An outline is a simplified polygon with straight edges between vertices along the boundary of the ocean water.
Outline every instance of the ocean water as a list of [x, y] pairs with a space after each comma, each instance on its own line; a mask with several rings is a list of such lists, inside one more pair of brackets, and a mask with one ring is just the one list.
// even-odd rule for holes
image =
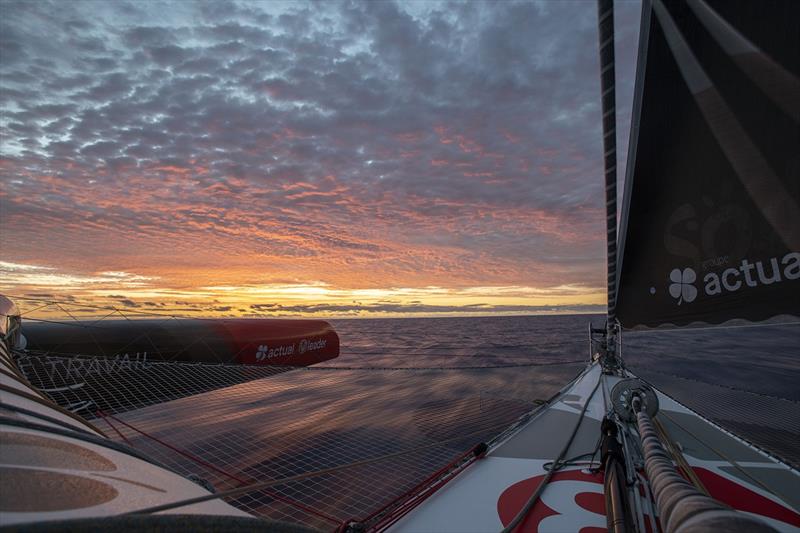
[[341, 339], [341, 355], [332, 364], [439, 367], [493, 366], [526, 363], [578, 361], [588, 360], [588, 328], [591, 321], [598, 326], [604, 317], [595, 315], [559, 315], [555, 316], [518, 316], [425, 318], [330, 320]]
[[[635, 373], [683, 403], [726, 428], [795, 465], [800, 464], [800, 323], [795, 324], [682, 330], [627, 332], [623, 334], [622, 354], [627, 366]], [[470, 370], [469, 379], [494, 383], [495, 373], [503, 369], [520, 369], [507, 390], [523, 400], [549, 396], [574, 375], [589, 358], [588, 328], [591, 322], [596, 327], [604, 323], [603, 315], [554, 315], [550, 316], [527, 316], [338, 320], [332, 321], [341, 338], [342, 352], [339, 358], [322, 364], [327, 367], [378, 368], [437, 368], [450, 373]]]
[[[551, 363], [589, 360], [588, 330], [590, 323], [599, 328], [604, 322], [605, 315], [550, 315], [546, 316], [524, 316], [331, 320], [341, 339], [341, 356], [322, 365], [328, 366], [439, 367], [445, 368], [519, 365], [529, 363]], [[788, 325], [683, 330], [623, 332], [623, 358], [630, 367], [678, 376], [715, 385], [737, 388], [800, 402], [800, 322]]]
[[[481, 442], [487, 442], [566, 385], [589, 361], [588, 324], [602, 324], [603, 315], [573, 315], [569, 316], [331, 320], [341, 339], [341, 356], [321, 364], [273, 374], [271, 369], [188, 365], [175, 366], [169, 374], [156, 368], [127, 375], [119, 371], [88, 377], [78, 390], [98, 402], [120, 401], [121, 408], [107, 407], [118, 419], [93, 418], [109, 434], [184, 475], [201, 477], [222, 491], [239, 485], [242, 480], [277, 479], [341, 468], [335, 472], [315, 475], [236, 498], [231, 503], [255, 515], [304, 524], [331, 532], [344, 520], [355, 519], [367, 523], [430, 475]], [[623, 338], [623, 356], [631, 370], [687, 406], [795, 466], [800, 465], [800, 365], [798, 359], [800, 324], [789, 326], [661, 332], [626, 333]], [[142, 391], [173, 394], [168, 401], [129, 408]]]

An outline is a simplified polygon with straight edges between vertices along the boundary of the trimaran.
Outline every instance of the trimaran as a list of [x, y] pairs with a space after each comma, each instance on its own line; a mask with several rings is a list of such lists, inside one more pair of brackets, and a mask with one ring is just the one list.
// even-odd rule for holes
[[[613, 10], [610, 0], [599, 0], [599, 15], [608, 237], [608, 316], [606, 328], [591, 329], [593, 355], [584, 370], [556, 395], [514, 421], [505, 430], [450, 461], [365, 519], [345, 520], [328, 528], [343, 531], [481, 532], [500, 531], [797, 531], [800, 526], [800, 475], [792, 466], [706, 419], [629, 372], [619, 350], [621, 328], [703, 325], [798, 318], [800, 309], [800, 84], [798, 80], [798, 2], [644, 0], [643, 4], [635, 95], [623, 206], [617, 230]], [[243, 497], [258, 491], [274, 504], [288, 499], [268, 491], [280, 484], [334, 473], [341, 465], [267, 479], [247, 479], [225, 491], [185, 477], [130, 444], [119, 429], [132, 427], [131, 417], [105, 419], [120, 439], [79, 414], [90, 402], [62, 402], [60, 394], [80, 387], [66, 382], [35, 386], [16, 304], [3, 297], [0, 321], [0, 525], [24, 528], [142, 529], [184, 528], [229, 531], [308, 531], [306, 525], [264, 520], [242, 510]], [[254, 366], [295, 350], [268, 352], [265, 343], [240, 348], [252, 351], [233, 383], [264, 377]], [[324, 347], [325, 324], [304, 346]], [[182, 329], [185, 336], [205, 325], [196, 322]], [[177, 372], [196, 372], [197, 366], [179, 366]], [[201, 386], [181, 396], [208, 391]]]

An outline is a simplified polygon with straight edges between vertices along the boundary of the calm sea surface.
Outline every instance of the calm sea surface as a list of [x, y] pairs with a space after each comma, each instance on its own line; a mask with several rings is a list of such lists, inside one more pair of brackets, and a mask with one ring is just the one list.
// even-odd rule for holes
[[[591, 321], [596, 328], [604, 323], [604, 315], [556, 315], [551, 316], [330, 320], [341, 337], [341, 354], [338, 359], [328, 362], [326, 366], [425, 367], [469, 367], [513, 365], [531, 363], [553, 363], [588, 359], [588, 328]], [[631, 368], [677, 376], [715, 385], [741, 389], [800, 402], [800, 323], [790, 325], [649, 332], [626, 332], [623, 337], [623, 357]]]
[[[625, 333], [623, 339], [623, 358], [630, 369], [679, 401], [721, 425], [795, 465], [800, 462], [800, 323], [786, 325]], [[341, 320], [332, 321], [341, 338], [342, 354], [338, 359], [322, 364], [329, 367], [378, 368], [437, 368], [475, 386], [526, 401], [548, 397], [569, 381], [583, 366], [588, 357], [588, 330], [590, 322], [599, 327], [605, 317], [598, 315], [559, 315], [555, 316]], [[424, 387], [425, 376], [420, 376], [415, 387]]]
[[[172, 451], [179, 448], [249, 479], [275, 479], [342, 466], [370, 462], [274, 488], [287, 498], [324, 512], [330, 516], [311, 515], [298, 506], [284, 505], [267, 494], [249, 494], [233, 501], [234, 505], [257, 515], [333, 530], [344, 519], [369, 517], [479, 442], [487, 442], [567, 384], [588, 362], [588, 329], [590, 321], [601, 325], [603, 316], [576, 315], [570, 316], [332, 320], [340, 336], [343, 354], [335, 360], [254, 380], [232, 379], [232, 385], [118, 414], [134, 431], [121, 428], [127, 442], [184, 475], [198, 475], [222, 491], [240, 482]], [[795, 466], [800, 465], [800, 365], [798, 361], [800, 325], [748, 328], [625, 334], [623, 356], [632, 370], [684, 404]], [[208, 379], [200, 367], [184, 366], [168, 380], [181, 387]], [[131, 395], [121, 386], [100, 394]], [[149, 390], [166, 386], [160, 377], [145, 387]], [[167, 442], [178, 448], [166, 448], [158, 442]]]

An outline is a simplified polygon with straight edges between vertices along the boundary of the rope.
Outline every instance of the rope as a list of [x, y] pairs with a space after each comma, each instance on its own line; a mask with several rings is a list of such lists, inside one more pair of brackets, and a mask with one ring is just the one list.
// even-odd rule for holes
[[[41, 432], [45, 434], [54, 434], [85, 442], [116, 451], [130, 456], [163, 469], [176, 475], [180, 475], [170, 467], [156, 460], [152, 457], [144, 454], [134, 448], [110, 439], [106, 437], [75, 429], [68, 429], [63, 426], [56, 426], [37, 423], [17, 418], [11, 418], [0, 415], [0, 426], [3, 425], [21, 428]], [[43, 420], [47, 420], [43, 417], [37, 417]]]
[[704, 495], [709, 496], [709, 492], [691, 467], [680, 449], [671, 438], [667, 430], [658, 418], [653, 418], [652, 421], [658, 435], [666, 450], [687, 479]]
[[62, 414], [71, 418], [104, 437], [108, 436], [101, 430], [89, 422], [71, 412], [56, 404], [50, 400], [15, 388], [9, 387], [3, 384], [0, 384], [0, 391], [6, 392], [10, 394], [14, 394], [54, 410]]
[[[701, 416], [702, 419], [711, 424], [718, 429], [726, 433], [763, 453], [778, 462], [784, 464], [788, 467], [797, 470], [797, 464], [786, 459], [780, 456], [778, 452], [770, 451], [771, 447], [766, 443], [760, 444], [752, 433], [746, 437], [741, 434], [735, 433], [721, 425], [719, 418], [708, 415], [703, 415], [706, 417]], [[701, 414], [698, 410], [690, 407], [665, 391], [656, 387], [651, 381], [639, 375], [636, 376], [651, 387], [681, 406], [694, 413]], [[793, 400], [754, 393], [750, 393], [753, 395], [795, 403]], [[682, 427], [678, 422], [671, 419], [667, 414], [662, 411], [662, 416], [673, 421], [677, 426]], [[761, 485], [766, 490], [771, 490]], [[738, 389], [732, 389], [738, 392]], [[745, 393], [750, 391], [741, 391]], [[685, 430], [690, 434], [692, 432]], [[712, 450], [714, 448], [709, 446]], [[773, 488], [771, 491], [775, 492]], [[698, 438], [699, 441], [703, 441]]]
[[399, 507], [381, 523], [372, 528], [371, 531], [385, 531], [390, 527], [415, 508], [454, 478], [456, 474], [477, 460], [477, 456], [469, 460], [458, 467], [457, 471], [448, 473], [447, 477], [442, 477], [438, 482], [430, 486], [414, 499], [408, 501]]
[[[456, 474], [484, 455], [489, 447], [482, 443], [473, 447], [468, 451], [461, 454], [455, 459], [433, 473], [415, 486], [369, 515], [360, 522], [364, 523], [385, 511], [395, 503], [403, 502], [380, 520], [371, 530], [385, 530], [429, 497], [444, 485], [454, 478]], [[407, 499], [416, 494], [416, 498]], [[436, 483], [429, 484], [433, 481], [439, 479]]]
[[645, 470], [654, 494], [660, 521], [665, 531], [677, 531], [690, 522], [697, 526], [685, 528], [698, 531], [709, 530], [765, 531], [774, 529], [765, 527], [762, 521], [750, 515], [734, 510], [728, 506], [708, 496], [677, 473], [671, 457], [666, 452], [651, 418], [641, 407], [641, 402], [637, 395], [632, 402], [645, 461]]
[[67, 421], [58, 419], [35, 411], [29, 410], [19, 406], [2, 402], [0, 400], [0, 410], [5, 410], [10, 411], [41, 420], [60, 427], [67, 430], [83, 433], [88, 435], [95, 436], [92, 432], [69, 423]]
[[[595, 470], [594, 465], [595, 457], [600, 450], [602, 442], [602, 434], [598, 439], [594, 448], [593, 451], [577, 455], [565, 460], [564, 460], [557, 464], [550, 462], [544, 464], [543, 467], [546, 470], [559, 470], [567, 466], [573, 466], [587, 463], [586, 462], [585, 458], [589, 458], [588, 467], [589, 470]], [[601, 465], [598, 465], [597, 469], [599, 469]]]
[[[39, 322], [71, 326], [71, 327], [88, 328], [94, 327], [95, 328], [101, 328], [101, 326], [93, 326], [91, 325], [78, 323], [74, 321], [70, 322], [55, 320], [36, 318], [26, 317], [25, 320], [27, 322]], [[33, 312], [42, 308], [40, 307], [29, 311], [29, 312]], [[46, 305], [41, 307], [46, 307], [48, 306]]]
[[510, 523], [503, 529], [501, 533], [510, 533], [520, 524], [540, 498], [550, 480], [557, 470], [556, 466], [562, 462], [573, 441], [584, 418], [585, 413], [596, 391], [603, 380], [603, 374], [601, 372], [595, 385], [585, 403], [580, 413], [578, 420], [575, 425], [569, 438], [553, 463], [554, 467], [548, 471], [544, 478], [540, 483], [534, 493]]
[[786, 501], [789, 501], [782, 493], [774, 487], [768, 487], [762, 482], [753, 476], [734, 459], [728, 456], [712, 444], [702, 438], [680, 423], [662, 410], [657, 414], [661, 415], [698, 441], [702, 443], [721, 458], [732, 465], [741, 475], [747, 478], [754, 484], [758, 486], [766, 492], [774, 494]]
[[131, 443], [117, 428], [109, 419], [105, 413], [105, 412], [100, 409], [97, 409], [96, 414], [100, 416], [112, 429], [126, 444], [131, 445]]

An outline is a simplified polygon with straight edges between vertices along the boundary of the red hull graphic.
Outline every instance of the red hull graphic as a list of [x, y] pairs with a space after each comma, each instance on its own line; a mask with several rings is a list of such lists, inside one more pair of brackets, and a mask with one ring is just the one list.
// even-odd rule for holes
[[[546, 518], [562, 515], [570, 522], [569, 527], [565, 522], [561, 528], [554, 523], [555, 528], [542, 527], [542, 531], [562, 529], [576, 531], [583, 533], [604, 533], [607, 528], [597, 526], [605, 523], [605, 502], [603, 492], [603, 473], [589, 474], [579, 470], [571, 470], [555, 473], [548, 484], [548, 488], [554, 488], [565, 482], [579, 482], [571, 487], [581, 487], [580, 492], [575, 493], [573, 498], [563, 499], [555, 503], [541, 498], [518, 527], [514, 529], [515, 533], [536, 533], [540, 531], [540, 525]], [[522, 508], [544, 478], [544, 474], [518, 482], [506, 489], [498, 499], [497, 508], [500, 519], [504, 526], [508, 525]]]
[[756, 514], [784, 522], [800, 528], [800, 514], [753, 491], [742, 485], [736, 483], [709, 470], [698, 467], [691, 467], [712, 497], [738, 510]]
[[[558, 485], [568, 481], [583, 483], [569, 488], [578, 489], [571, 494], [559, 494], [559, 500], [547, 499], [547, 491], [521, 524], [515, 529], [516, 533], [537, 533], [541, 531], [554, 531], [558, 529], [556, 522], [541, 524], [546, 518], [568, 514], [572, 529], [581, 533], [598, 533], [606, 529], [595, 524], [600, 516], [605, 520], [605, 502], [603, 492], [603, 473], [589, 474], [579, 470], [556, 472], [548, 486], [548, 490], [554, 489], [558, 492]], [[695, 472], [711, 496], [736, 509], [774, 519], [796, 527], [800, 527], [800, 514], [710, 470], [698, 467], [692, 467]], [[497, 508], [500, 519], [504, 526], [509, 524], [534, 492], [545, 476], [540, 475], [519, 482], [506, 489], [498, 499]], [[645, 517], [648, 521], [645, 526], [650, 526], [649, 517]]]

